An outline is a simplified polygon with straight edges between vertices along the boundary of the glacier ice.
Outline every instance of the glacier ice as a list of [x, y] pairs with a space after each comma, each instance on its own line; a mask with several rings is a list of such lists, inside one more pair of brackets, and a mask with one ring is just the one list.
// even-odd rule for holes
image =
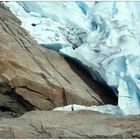
[[[113, 114], [132, 115], [136, 114], [140, 114], [140, 23], [140, 12], [139, 8], [140, 6], [140, 2], [54, 2], [3, 2], [22, 22], [22, 26], [41, 44], [45, 47], [50, 48], [56, 51], [60, 51], [61, 54], [71, 58], [75, 60], [84, 66], [91, 74], [94, 79], [101, 82], [107, 86], [113, 89], [115, 93], [118, 97], [118, 107], [110, 107]], [[104, 112], [110, 112], [106, 110], [109, 106], [103, 106], [104, 110], [100, 107], [96, 110]], [[95, 106], [90, 110], [95, 109]]]
[[135, 3], [125, 2], [112, 2], [106, 3], [101, 2], [96, 4], [92, 10], [94, 12], [90, 13], [91, 31], [87, 35], [87, 39], [84, 43], [74, 50], [70, 47], [59, 50], [66, 55], [70, 56], [70, 57], [78, 59], [82, 63], [90, 68], [90, 72], [93, 76], [93, 78], [110, 86], [115, 92], [118, 97], [118, 106], [124, 115], [136, 114], [140, 114], [140, 85], [139, 87], [140, 80], [138, 75], [140, 71], [139, 63], [140, 57], [139, 35], [140, 35], [138, 23], [139, 23], [139, 17], [137, 12], [135, 9], [130, 12], [130, 7], [135, 6]]

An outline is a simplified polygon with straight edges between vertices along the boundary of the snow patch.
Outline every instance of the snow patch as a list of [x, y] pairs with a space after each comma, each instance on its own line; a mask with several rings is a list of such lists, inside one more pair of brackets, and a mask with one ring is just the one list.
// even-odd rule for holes
[[57, 111], [73, 111], [84, 110], [97, 111], [102, 113], [106, 113], [120, 116], [122, 115], [122, 113], [118, 106], [109, 105], [99, 106], [90, 106], [90, 107], [79, 105], [74, 104], [70, 105], [61, 107], [58, 107], [52, 110]]

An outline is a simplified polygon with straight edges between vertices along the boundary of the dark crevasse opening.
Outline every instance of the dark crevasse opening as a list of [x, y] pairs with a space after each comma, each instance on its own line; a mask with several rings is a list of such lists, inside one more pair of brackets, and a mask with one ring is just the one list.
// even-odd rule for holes
[[25, 111], [29, 111], [34, 110], [34, 106], [27, 101], [21, 96], [16, 93], [15, 88], [12, 88], [14, 89], [10, 89], [12, 90], [7, 94], [13, 99], [24, 108]]
[[4, 106], [0, 106], [0, 111], [3, 112], [10, 111], [15, 112], [9, 108]]
[[68, 57], [64, 56], [65, 60], [66, 60], [73, 71], [88, 85], [91, 89], [97, 93], [98, 93], [98, 94], [104, 103], [107, 104], [117, 105], [118, 103], [118, 98], [113, 90], [108, 86], [100, 82], [93, 80], [92, 76], [91, 75], [88, 70], [89, 69], [84, 68], [86, 67], [84, 66], [78, 62], [78, 61]]
[[10, 107], [0, 106], [0, 117], [13, 118], [18, 117], [17, 113], [9, 108]]
[[33, 110], [34, 110], [34, 106], [32, 105], [21, 96], [16, 93], [15, 88], [11, 88], [9, 85], [5, 84], [2, 84], [1, 82], [0, 87], [0, 118], [3, 117], [10, 118], [14, 118], [18, 117], [22, 115], [26, 112]]

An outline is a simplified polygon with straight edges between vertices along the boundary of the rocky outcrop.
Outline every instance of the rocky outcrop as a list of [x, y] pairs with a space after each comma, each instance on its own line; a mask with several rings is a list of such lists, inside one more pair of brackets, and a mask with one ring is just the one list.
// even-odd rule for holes
[[35, 112], [30, 112], [26, 113], [22, 116], [20, 118], [6, 119], [0, 120], [0, 137], [3, 138], [56, 138], [140, 138], [140, 116], [132, 116], [124, 117], [122, 118], [104, 114], [99, 113], [92, 111], [65, 112], [53, 111], [33, 111]]
[[111, 97], [107, 97], [106, 93], [111, 92], [106, 90], [100, 85], [95, 82], [79, 69], [73, 68], [73, 64], [71, 62], [67, 62], [64, 58], [55, 52], [46, 49], [37, 44], [31, 36], [20, 26], [21, 22], [7, 9], [0, 3], [0, 98], [0, 109], [5, 110], [16, 112], [22, 114], [27, 111], [34, 110], [50, 110], [58, 106], [62, 106], [70, 104], [77, 104], [90, 106], [91, 105], [100, 105], [113, 102], [116, 103]]

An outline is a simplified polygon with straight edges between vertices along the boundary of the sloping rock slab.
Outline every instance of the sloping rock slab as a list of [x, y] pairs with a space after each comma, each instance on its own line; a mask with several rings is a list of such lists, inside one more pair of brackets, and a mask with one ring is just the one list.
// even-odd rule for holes
[[[61, 106], [69, 104], [92, 105], [100, 105], [108, 103], [112, 103], [112, 98], [106, 96], [107, 91], [99, 85], [96, 85], [85, 73], [81, 72], [79, 74], [75, 72], [68, 62], [61, 56], [55, 52], [46, 49], [37, 44], [34, 40], [20, 25], [20, 21], [6, 8], [0, 4], [0, 93], [3, 99], [5, 99], [0, 105], [3, 106], [10, 107], [13, 111], [20, 110], [20, 113], [36, 109], [43, 110], [50, 110], [58, 106]], [[18, 107], [14, 105], [18, 103]], [[77, 71], [81, 71], [79, 68]], [[84, 79], [80, 78], [84, 76]]]
[[105, 114], [98, 113], [93, 111], [64, 112], [54, 111], [33, 111], [26, 113], [21, 117], [19, 118], [8, 119], [4, 119], [0, 121], [0, 138], [140, 138], [140, 115], [136, 116], [121, 117], [117, 117]]

